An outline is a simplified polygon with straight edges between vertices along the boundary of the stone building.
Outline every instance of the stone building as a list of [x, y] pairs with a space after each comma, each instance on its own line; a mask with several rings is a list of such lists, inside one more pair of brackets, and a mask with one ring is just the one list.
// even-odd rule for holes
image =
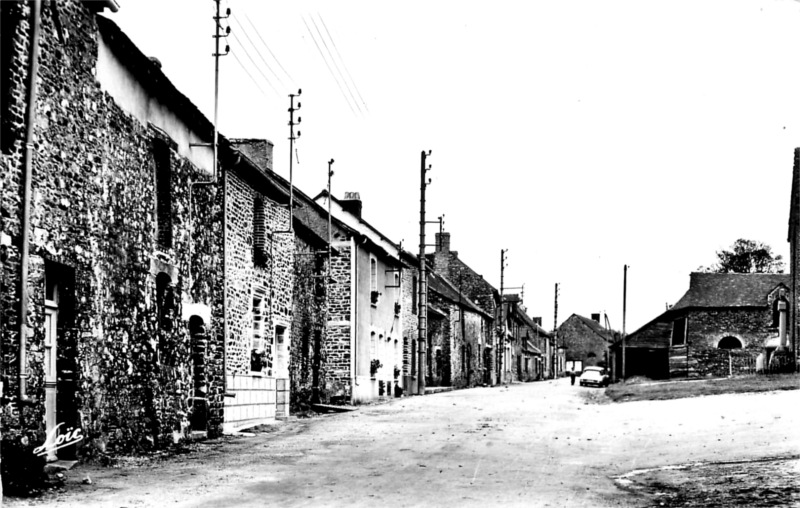
[[[31, 3], [2, 2], [0, 43], [3, 57], [0, 246], [3, 264], [0, 297], [0, 337], [2, 341], [2, 372], [13, 403], [3, 406], [4, 454], [23, 444], [30, 449], [51, 443], [57, 434], [69, 435], [75, 446], [45, 450], [48, 459], [155, 448], [187, 437], [192, 431], [212, 435], [221, 432], [224, 354], [222, 341], [223, 197], [217, 186], [198, 184], [213, 179], [211, 150], [203, 145], [212, 141], [213, 125], [166, 79], [157, 62], [144, 56], [114, 24], [94, 11], [115, 3], [59, 0], [43, 4], [38, 52], [29, 52], [33, 21]], [[28, 69], [35, 53], [39, 64], [34, 77]], [[26, 150], [27, 129], [31, 127], [32, 145]], [[221, 146], [221, 154], [232, 158], [230, 147]]]
[[493, 385], [500, 382], [500, 370], [497, 362], [503, 357], [497, 354], [497, 345], [501, 334], [498, 330], [500, 301], [498, 291], [459, 257], [458, 252], [450, 249], [450, 232], [436, 233], [435, 252], [427, 256], [436, 272], [448, 280], [466, 297], [477, 305], [484, 313], [492, 318], [492, 332], [487, 334], [486, 339], [482, 346], [480, 364], [483, 377], [482, 384]]
[[[297, 187], [292, 188], [288, 181], [272, 171], [273, 147], [271, 142], [261, 139], [232, 139], [231, 143], [259, 167], [277, 189], [277, 196], [282, 196], [277, 205], [286, 209], [285, 198], [291, 192], [294, 210], [292, 224], [294, 247], [292, 268], [291, 311], [282, 306], [279, 311], [283, 315], [275, 317], [285, 322], [291, 315], [291, 333], [287, 336], [289, 355], [288, 372], [289, 376], [288, 397], [290, 409], [305, 409], [310, 403], [329, 402], [332, 388], [327, 380], [327, 302], [326, 298], [328, 285], [327, 276], [328, 259], [327, 224], [327, 212]], [[283, 260], [276, 257], [275, 261], [284, 271], [285, 278], [288, 258], [284, 256]], [[348, 230], [336, 218], [332, 222], [337, 231]], [[268, 225], [266, 232], [267, 238], [276, 234]], [[339, 253], [335, 250], [331, 250], [332, 256]], [[288, 228], [288, 221], [282, 229]], [[279, 398], [285, 397], [277, 392]]]
[[[164, 75], [157, 60], [146, 57], [115, 24], [94, 11], [115, 3], [60, 0], [46, 3], [42, 13], [37, 89], [30, 86], [28, 41], [32, 17], [28, 3], [2, 2], [2, 43], [4, 63], [2, 81], [2, 181], [0, 187], [0, 252], [3, 260], [0, 299], [0, 337], [2, 341], [2, 372], [14, 401], [3, 407], [4, 452], [25, 441], [31, 450], [58, 433], [82, 437], [75, 446], [48, 453], [48, 460], [100, 453], [129, 452], [162, 446], [193, 436], [218, 434], [288, 415], [291, 354], [308, 354], [304, 347], [289, 349], [289, 343], [320, 335], [318, 273], [325, 268], [315, 257], [294, 254], [324, 249], [326, 241], [291, 220], [288, 185], [271, 171], [271, 144], [219, 138], [219, 165], [213, 164], [213, 125]], [[31, 123], [26, 120], [27, 96], [35, 90]], [[26, 150], [26, 126], [32, 126], [33, 150]]]
[[493, 317], [470, 300], [453, 283], [431, 269], [427, 274], [429, 296], [428, 303], [428, 342], [426, 348], [426, 386], [450, 386], [461, 388], [477, 386], [484, 382], [482, 352], [490, 340], [492, 333]]
[[288, 416], [290, 348], [293, 326], [295, 275], [295, 233], [289, 209], [289, 191], [271, 170], [271, 145], [263, 151], [270, 162], [264, 167], [258, 165], [247, 154], [257, 158], [259, 151], [251, 150], [250, 145], [239, 140], [232, 145], [240, 147], [233, 160], [222, 173], [225, 208], [224, 222], [225, 240], [223, 277], [225, 286], [225, 366], [224, 431], [234, 431]]
[[356, 403], [369, 401], [381, 396], [391, 396], [401, 393], [396, 389], [402, 386], [403, 344], [403, 264], [399, 247], [361, 217], [362, 203], [358, 193], [345, 193], [344, 199], [329, 198], [328, 193], [324, 191], [314, 199], [326, 211], [330, 203], [332, 216], [337, 219], [332, 245], [338, 252], [332, 259], [328, 299], [329, 303], [327, 361], [329, 379], [340, 387], [340, 395]]
[[[627, 337], [625, 351], [625, 377], [641, 375], [653, 378], [696, 376], [723, 376], [742, 371], [754, 371], [757, 356], [763, 352], [769, 356], [778, 345], [781, 329], [781, 318], [786, 322], [787, 317], [781, 307], [789, 302], [791, 276], [787, 274], [739, 273], [691, 273], [689, 290], [674, 306]], [[621, 343], [616, 343], [614, 349], [617, 364], [621, 364]]]
[[505, 350], [507, 357], [505, 361], [507, 366], [505, 375], [508, 382], [523, 382], [541, 379], [547, 376], [546, 367], [546, 354], [552, 350], [552, 334], [544, 330], [534, 319], [529, 316], [520, 296], [516, 294], [504, 295], [504, 314], [506, 318], [507, 337]]
[[559, 346], [564, 348], [564, 352], [567, 370], [574, 369], [579, 372], [587, 366], [609, 366], [609, 348], [617, 337], [619, 333], [607, 329], [600, 324], [600, 314], [593, 314], [591, 319], [579, 315], [573, 314], [558, 327], [557, 334]]

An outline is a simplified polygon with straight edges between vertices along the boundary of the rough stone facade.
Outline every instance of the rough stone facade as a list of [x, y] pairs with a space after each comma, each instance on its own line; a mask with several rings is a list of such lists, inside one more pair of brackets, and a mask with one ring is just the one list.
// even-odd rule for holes
[[[207, 178], [207, 174], [179, 152], [179, 147], [165, 131], [138, 121], [103, 90], [95, 75], [100, 38], [96, 16], [76, 0], [59, 0], [43, 8], [40, 62], [34, 136], [30, 240], [29, 305], [27, 350], [27, 393], [35, 401], [24, 409], [24, 426], [20, 426], [18, 403], [3, 407], [4, 439], [15, 440], [26, 434], [33, 447], [42, 443], [47, 429], [45, 403], [46, 321], [56, 320], [57, 383], [57, 422], [82, 429], [85, 439], [78, 445], [80, 454], [143, 450], [179, 440], [193, 428], [219, 434], [222, 419], [221, 398], [222, 351], [216, 335], [221, 332], [221, 195], [212, 187], [191, 189], [189, 182]], [[1, 198], [3, 275], [0, 320], [3, 345], [2, 368], [8, 382], [6, 394], [15, 394], [18, 384], [21, 216], [22, 134], [27, 54], [28, 4], [16, 4], [2, 15], [13, 12], [13, 66], [4, 70], [10, 77], [9, 129], [14, 139], [2, 151]], [[138, 65], [146, 65], [143, 54], [124, 55], [120, 59], [137, 59]], [[188, 118], [189, 130], [208, 126]], [[203, 360], [195, 363], [195, 353], [202, 351]], [[203, 307], [202, 317], [191, 311]]]
[[726, 376], [730, 374], [729, 350], [719, 348], [720, 342], [727, 337], [733, 337], [739, 340], [742, 347], [730, 351], [734, 360], [734, 372], [738, 373], [748, 365], [754, 364], [757, 356], [763, 351], [767, 340], [778, 335], [778, 327], [773, 325], [773, 316], [770, 309], [715, 309], [691, 311], [685, 315], [687, 319], [687, 335], [688, 353], [685, 345], [670, 347], [669, 371], [671, 377], [690, 376]]
[[288, 416], [290, 343], [292, 338], [295, 239], [290, 227], [290, 213], [285, 205], [267, 197], [266, 190], [256, 183], [248, 183], [235, 171], [225, 172], [226, 205], [226, 254], [225, 277], [228, 307], [226, 313], [227, 326], [226, 361], [227, 391], [236, 396], [225, 400], [226, 411], [225, 422], [226, 428], [240, 428], [277, 417]]
[[435, 271], [451, 282], [456, 288], [481, 309], [490, 316], [494, 316], [493, 324], [486, 326], [487, 339], [483, 344], [483, 349], [480, 353], [484, 384], [491, 385], [498, 383], [500, 378], [499, 363], [502, 355], [498, 355], [497, 346], [499, 339], [498, 327], [494, 323], [499, 315], [499, 293], [493, 286], [458, 257], [458, 252], [450, 249], [450, 233], [436, 233], [436, 250], [433, 255], [429, 255], [429, 259], [433, 264]]
[[614, 339], [614, 332], [605, 330], [598, 322], [585, 317], [573, 314], [558, 327], [557, 335], [560, 343], [565, 347], [565, 358], [567, 362], [581, 362], [582, 367], [601, 365], [608, 365], [606, 358], [607, 351]]

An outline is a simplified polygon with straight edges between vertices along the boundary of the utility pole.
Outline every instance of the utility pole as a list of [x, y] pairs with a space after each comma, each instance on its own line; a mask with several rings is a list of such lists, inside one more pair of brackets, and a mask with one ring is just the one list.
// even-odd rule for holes
[[219, 20], [230, 18], [230, 8], [227, 9], [225, 17], [220, 15], [220, 0], [215, 0], [216, 7], [215, 24], [215, 50], [214, 54], [215, 64], [214, 105], [213, 140], [213, 159], [212, 180], [216, 182], [218, 171], [218, 120], [219, 76], [219, 58], [228, 54], [231, 49], [226, 44], [225, 53], [220, 53], [220, 40], [228, 36], [230, 32], [230, 26], [226, 27], [225, 34], [221, 34], [222, 27]]
[[[293, 146], [295, 139], [299, 138], [301, 133], [298, 129], [296, 136], [295, 135], [294, 126], [301, 124], [301, 117], [298, 116], [296, 125], [294, 121], [294, 112], [299, 110], [302, 104], [298, 101], [296, 109], [294, 105], [294, 98], [300, 96], [303, 91], [299, 88], [297, 94], [289, 94], [290, 100], [290, 109], [289, 107], [290, 119], [289, 123], [290, 129], [290, 135], [289, 139], [290, 143], [289, 172], [290, 193], [289, 212], [289, 232], [293, 232], [293, 166], [294, 150]], [[329, 195], [329, 203], [330, 201], [330, 193]]]
[[554, 318], [554, 340], [552, 356], [552, 360], [553, 378], [557, 378], [557, 368], [556, 364], [558, 344], [557, 324], [558, 308], [559, 287], [559, 283], [555, 283]]
[[505, 253], [506, 253], [508, 249], [501, 249], [501, 262], [500, 285], [500, 330], [501, 336], [498, 342], [498, 352], [501, 356], [500, 369], [500, 382], [502, 385], [505, 381], [506, 357], [506, 337], [507, 333], [506, 328], [506, 321], [504, 313], [505, 308], [504, 301], [504, 272], [506, 265]]
[[425, 395], [425, 378], [426, 370], [425, 359], [427, 339], [427, 284], [425, 250], [426, 245], [425, 234], [426, 218], [425, 220], [426, 188], [432, 181], [425, 175], [432, 167], [426, 164], [427, 157], [431, 155], [431, 151], [426, 152], [422, 150], [421, 155], [420, 184], [420, 243], [419, 247], [418, 314], [418, 353], [419, 357], [418, 366], [418, 395]]
[[328, 261], [326, 285], [330, 283], [331, 271], [332, 249], [332, 230], [331, 207], [332, 198], [331, 189], [331, 180], [334, 173], [330, 166], [335, 162], [333, 158], [328, 163], [328, 187], [327, 185], [328, 196]]
[[622, 330], [622, 379], [624, 380], [626, 377], [626, 307], [627, 285], [627, 274], [628, 266], [626, 263], [624, 266], [623, 291], [623, 307]]

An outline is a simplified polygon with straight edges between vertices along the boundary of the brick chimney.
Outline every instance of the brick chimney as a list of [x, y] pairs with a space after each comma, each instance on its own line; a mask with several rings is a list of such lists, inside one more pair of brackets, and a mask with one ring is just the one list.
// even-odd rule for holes
[[354, 215], [359, 218], [361, 218], [362, 210], [362, 203], [359, 192], [345, 192], [344, 198], [339, 201], [344, 210]]
[[244, 138], [229, 139], [232, 146], [241, 152], [249, 158], [263, 171], [273, 171], [273, 143], [266, 139]]

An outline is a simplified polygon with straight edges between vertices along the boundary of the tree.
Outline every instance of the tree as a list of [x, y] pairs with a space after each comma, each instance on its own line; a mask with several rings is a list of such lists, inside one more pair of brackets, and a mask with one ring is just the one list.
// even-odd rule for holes
[[707, 267], [700, 267], [698, 271], [717, 273], [784, 273], [784, 264], [781, 255], [774, 255], [770, 246], [758, 241], [738, 239], [733, 244], [729, 250], [717, 251], [717, 263]]

